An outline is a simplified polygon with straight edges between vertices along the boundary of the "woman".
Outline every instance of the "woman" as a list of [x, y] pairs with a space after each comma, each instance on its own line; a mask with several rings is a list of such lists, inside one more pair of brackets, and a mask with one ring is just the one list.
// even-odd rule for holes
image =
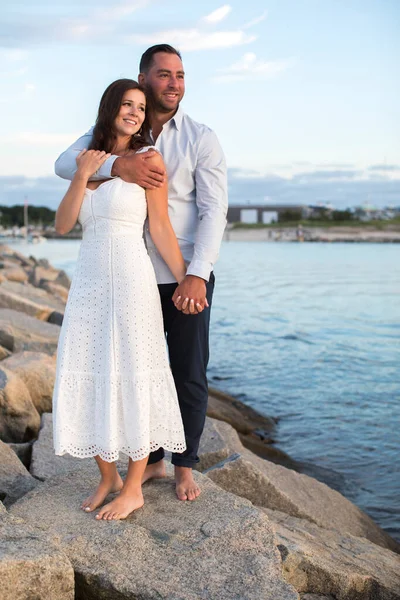
[[[145, 136], [148, 130], [145, 114], [146, 100], [143, 89], [134, 80], [122, 79], [111, 84], [103, 94], [93, 135], [92, 149], [81, 151], [77, 158], [77, 172], [56, 213], [56, 230], [63, 235], [71, 230], [79, 219], [83, 229], [83, 239], [66, 309], [58, 346], [57, 373], [53, 400], [54, 442], [56, 455], [68, 453], [79, 458], [94, 456], [101, 474], [100, 484], [93, 495], [83, 502], [82, 508], [89, 512], [101, 505], [110, 492], [121, 492], [95, 516], [99, 519], [123, 519], [144, 504], [141, 484], [149, 453], [161, 446], [175, 452], [185, 451], [185, 439], [176, 392], [167, 357], [160, 302], [154, 271], [144, 244], [143, 229], [147, 215], [152, 240], [179, 283], [185, 277], [185, 264], [168, 216], [167, 182], [159, 189], [145, 191], [140, 187], [117, 178], [101, 182], [89, 182], [90, 178], [111, 154], [123, 156], [147, 149]], [[129, 456], [128, 474], [124, 483], [117, 470], [116, 463], [120, 451]], [[162, 157], [158, 154], [148, 159], [163, 167]]]

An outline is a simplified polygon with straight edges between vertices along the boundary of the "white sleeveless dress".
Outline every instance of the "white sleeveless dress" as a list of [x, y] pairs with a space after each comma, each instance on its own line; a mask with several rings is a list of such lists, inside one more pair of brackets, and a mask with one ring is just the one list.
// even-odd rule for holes
[[159, 447], [179, 453], [186, 449], [183, 426], [175, 387], [168, 361], [160, 301], [154, 270], [143, 240], [143, 230], [147, 212], [145, 193], [141, 187], [125, 182], [118, 178], [107, 181], [94, 190], [86, 190], [79, 216], [83, 229], [83, 236], [75, 274], [73, 278], [58, 345], [56, 378], [53, 399], [54, 444], [56, 455], [68, 454], [82, 458], [98, 455], [105, 461], [117, 461], [120, 451], [135, 460], [140, 460]]

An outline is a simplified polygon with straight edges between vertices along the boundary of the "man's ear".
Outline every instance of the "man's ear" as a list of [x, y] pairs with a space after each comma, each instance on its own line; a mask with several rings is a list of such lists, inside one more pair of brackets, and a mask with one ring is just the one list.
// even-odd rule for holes
[[145, 83], [145, 75], [143, 73], [139, 73], [138, 78], [138, 82], [140, 85], [144, 85]]

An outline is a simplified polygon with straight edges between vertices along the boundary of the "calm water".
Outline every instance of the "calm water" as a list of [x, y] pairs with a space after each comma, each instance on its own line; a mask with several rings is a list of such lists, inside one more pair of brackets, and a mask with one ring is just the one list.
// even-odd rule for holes
[[[277, 445], [296, 459], [312, 463], [321, 468], [327, 480], [369, 514], [396, 538], [400, 540], [400, 461], [399, 457], [400, 343], [400, 246], [365, 244], [284, 244], [261, 242], [224, 242], [216, 269], [216, 289], [212, 314], [210, 376], [211, 384], [237, 397], [267, 415], [280, 417], [276, 435]], [[38, 245], [18, 246], [19, 251], [49, 258], [52, 263], [72, 275], [79, 245], [77, 241], [54, 241]]]

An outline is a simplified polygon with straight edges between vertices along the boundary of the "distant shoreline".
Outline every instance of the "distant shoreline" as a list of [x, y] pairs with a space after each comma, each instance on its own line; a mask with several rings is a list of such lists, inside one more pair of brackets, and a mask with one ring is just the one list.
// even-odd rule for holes
[[358, 226], [304, 227], [299, 231], [297, 227], [289, 226], [277, 226], [251, 227], [247, 227], [239, 226], [227, 228], [223, 236], [224, 241], [257, 241], [280, 242], [301, 242], [350, 243], [400, 243], [400, 230], [396, 229], [382, 229], [374, 227], [362, 226]]

